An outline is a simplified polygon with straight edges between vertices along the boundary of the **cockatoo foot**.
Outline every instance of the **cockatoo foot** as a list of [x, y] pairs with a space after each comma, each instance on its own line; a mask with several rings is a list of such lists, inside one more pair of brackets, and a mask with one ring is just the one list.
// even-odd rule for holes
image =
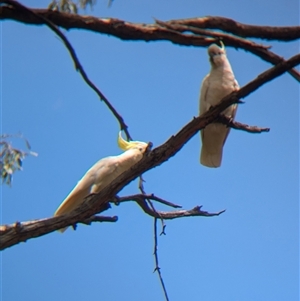
[[120, 204], [120, 198], [117, 196], [116, 196], [110, 201], [113, 203], [117, 206], [121, 205]]

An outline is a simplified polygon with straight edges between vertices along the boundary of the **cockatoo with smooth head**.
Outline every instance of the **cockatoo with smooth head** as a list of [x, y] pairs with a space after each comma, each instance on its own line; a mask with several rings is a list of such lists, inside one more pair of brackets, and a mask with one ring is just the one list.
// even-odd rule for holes
[[[236, 80], [229, 62], [226, 55], [224, 44], [221, 41], [222, 47], [220, 47], [215, 44], [209, 45], [208, 52], [211, 68], [210, 72], [203, 80], [200, 95], [200, 115], [208, 111], [210, 107], [218, 104], [221, 100], [223, 98], [232, 92], [238, 90], [239, 86]], [[202, 146], [200, 158], [200, 163], [205, 166], [210, 167], [218, 167], [221, 165], [223, 149], [226, 140], [230, 130], [226, 125], [219, 123], [211, 123], [201, 130]], [[233, 120], [236, 114], [237, 104], [233, 104], [221, 113]]]
[[[118, 138], [118, 144], [121, 149], [125, 151], [125, 152], [117, 156], [112, 156], [101, 159], [96, 164], [91, 167], [77, 184], [58, 208], [53, 216], [60, 216], [72, 211], [80, 206], [88, 195], [98, 193], [120, 175], [141, 160], [147, 148], [148, 144], [140, 141], [132, 141], [128, 142], [123, 139], [120, 131]], [[64, 232], [67, 228], [59, 229], [60, 232]]]

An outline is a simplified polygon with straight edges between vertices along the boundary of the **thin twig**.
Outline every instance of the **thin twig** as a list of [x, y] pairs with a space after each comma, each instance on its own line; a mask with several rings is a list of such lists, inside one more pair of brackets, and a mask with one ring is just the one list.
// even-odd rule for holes
[[215, 122], [221, 123], [224, 124], [229, 127], [234, 129], [239, 130], [245, 131], [249, 133], [256, 133], [269, 132], [270, 130], [270, 128], [261, 128], [256, 126], [252, 126], [235, 121], [234, 121], [230, 118], [222, 114], [221, 114], [217, 120]]
[[158, 254], [158, 247], [157, 230], [157, 218], [154, 218], [154, 250], [155, 266], [154, 272], [156, 271], [158, 275], [160, 282], [162, 286], [165, 297], [166, 300], [169, 301], [169, 300], [166, 288], [162, 277], [159, 265]]
[[81, 75], [84, 80], [91, 89], [95, 91], [95, 92], [99, 97], [106, 105], [116, 118], [119, 121], [120, 129], [124, 131], [128, 140], [132, 140], [128, 130], [128, 126], [125, 123], [123, 118], [116, 110], [105, 96], [88, 77], [77, 56], [74, 49], [71, 44], [65, 36], [54, 23], [53, 23], [48, 19], [42, 15], [36, 13], [32, 10], [21, 4], [13, 0], [0, 0], [0, 3], [5, 3], [13, 6], [21, 10], [26, 14], [30, 14], [43, 21], [44, 24], [46, 25], [60, 37], [70, 54], [75, 66], [76, 71], [78, 71]]
[[[157, 246], [158, 248], [157, 241], [157, 229], [156, 224], [157, 218], [154, 218], [154, 253], [156, 265], [154, 271], [154, 272], [157, 271], [159, 278], [161, 284], [163, 289], [166, 300], [169, 301], [166, 289], [161, 273], [160, 269], [158, 266], [158, 261]], [[161, 221], [162, 226], [162, 230], [160, 235], [165, 234], [165, 228], [166, 226], [163, 219], [157, 211], [154, 206], [150, 199], [150, 198], [145, 197], [147, 198], [142, 199], [147, 201], [147, 202], [151, 207], [153, 212], [155, 212], [159, 217]], [[143, 184], [144, 180], [142, 176], [143, 175], [140, 175], [139, 180], [139, 188], [142, 193], [142, 195], [146, 195], [146, 193], [144, 189], [144, 185]]]
[[142, 199], [138, 199], [140, 200], [135, 200], [145, 213], [153, 217], [158, 218], [163, 217], [163, 219], [167, 220], [180, 218], [185, 217], [196, 217], [194, 216], [211, 217], [218, 216], [223, 213], [226, 211], [224, 210], [212, 213], [205, 211], [202, 210], [202, 206], [195, 206], [194, 208], [187, 210], [176, 210], [168, 212], [162, 211], [155, 211], [150, 208], [146, 201]]
[[[182, 206], [178, 205], [163, 199], [158, 197], [153, 194], [145, 194], [141, 193], [143, 194], [128, 195], [130, 196], [121, 197], [117, 197], [117, 203], [132, 201], [132, 200], [136, 201], [141, 199], [145, 200], [145, 199], [149, 200], [153, 200], [162, 204], [175, 208], [182, 208]], [[114, 203], [114, 201], [111, 202]]]

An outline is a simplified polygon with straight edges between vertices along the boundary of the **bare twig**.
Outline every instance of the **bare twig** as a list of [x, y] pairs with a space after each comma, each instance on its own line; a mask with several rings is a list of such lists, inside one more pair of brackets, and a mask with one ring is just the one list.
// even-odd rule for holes
[[166, 288], [164, 283], [159, 265], [158, 254], [158, 248], [157, 231], [157, 218], [154, 218], [154, 250], [155, 266], [154, 272], [157, 272], [160, 282], [161, 283], [164, 294], [166, 301], [170, 301], [169, 300]]
[[25, 15], [31, 15], [40, 20], [59, 36], [68, 50], [73, 61], [76, 69], [81, 75], [84, 80], [87, 84], [99, 97], [103, 101], [119, 122], [120, 128], [122, 130], [124, 130], [128, 140], [132, 140], [128, 130], [128, 126], [125, 123], [123, 118], [116, 110], [105, 96], [96, 86], [89, 78], [81, 64], [76, 54], [74, 49], [68, 40], [55, 24], [48, 19], [44, 15], [38, 14], [35, 11], [28, 8], [14, 0], [0, 0], [0, 3], [5, 3], [14, 7], [20, 10]]
[[256, 133], [269, 132], [270, 130], [270, 128], [262, 128], [255, 126], [250, 126], [246, 124], [241, 123], [236, 121], [234, 121], [230, 118], [222, 114], [221, 114], [217, 120], [215, 121], [221, 123], [222, 123], [226, 125], [231, 128], [233, 128], [239, 130], [245, 131], [249, 133]]
[[202, 210], [202, 206], [197, 206], [189, 210], [177, 210], [168, 212], [162, 211], [155, 211], [150, 208], [145, 200], [139, 199], [141, 200], [136, 200], [136, 201], [146, 214], [147, 214], [156, 218], [160, 218], [162, 217], [167, 220], [171, 219], [175, 219], [185, 217], [199, 216], [206, 217], [211, 217], [218, 216], [226, 211], [222, 210], [218, 212], [212, 213], [205, 211]]
[[207, 212], [202, 210], [202, 206], [197, 206], [189, 210], [183, 210], [185, 209], [180, 210], [170, 211], [159, 211], [152, 207], [148, 205], [147, 200], [150, 199], [174, 208], [181, 208], [181, 206], [175, 204], [158, 197], [152, 194], [150, 195], [138, 194], [134, 194], [136, 195], [132, 195], [121, 197], [117, 197], [118, 203], [133, 201], [137, 202], [144, 212], [149, 215], [155, 218], [174, 219], [182, 217], [195, 216], [201, 216], [210, 217], [217, 216], [226, 211], [222, 210], [218, 212], [214, 213]]
[[118, 197], [117, 200], [118, 203], [132, 201], [132, 200], [136, 201], [143, 200], [152, 200], [171, 207], [176, 208], [182, 208], [182, 206], [175, 204], [163, 199], [158, 197], [153, 194], [146, 194], [142, 193], [142, 194], [129, 195], [129, 196], [122, 197]]
[[[169, 301], [167, 292], [161, 273], [160, 269], [158, 266], [158, 255], [157, 251], [158, 247], [157, 232], [157, 225], [156, 227], [157, 222], [157, 218], [154, 218], [154, 253], [156, 265], [154, 271], [154, 272], [157, 271], [159, 279], [163, 289], [166, 300]], [[144, 196], [143, 201], [146, 200], [147, 202], [151, 207], [153, 212], [155, 212], [159, 217], [161, 221], [162, 227], [162, 229], [161, 234], [165, 234], [165, 228], [166, 226], [163, 219], [159, 214], [150, 199], [150, 198], [145, 197]], [[139, 177], [139, 188], [143, 196], [147, 195], [146, 194], [143, 184], [144, 180], [141, 173]]]

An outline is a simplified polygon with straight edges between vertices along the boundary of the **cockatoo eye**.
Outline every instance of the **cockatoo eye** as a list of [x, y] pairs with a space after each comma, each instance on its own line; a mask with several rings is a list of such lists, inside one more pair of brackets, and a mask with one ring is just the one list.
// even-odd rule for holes
[[220, 51], [218, 52], [213, 52], [211, 55], [212, 57], [224, 54]]

